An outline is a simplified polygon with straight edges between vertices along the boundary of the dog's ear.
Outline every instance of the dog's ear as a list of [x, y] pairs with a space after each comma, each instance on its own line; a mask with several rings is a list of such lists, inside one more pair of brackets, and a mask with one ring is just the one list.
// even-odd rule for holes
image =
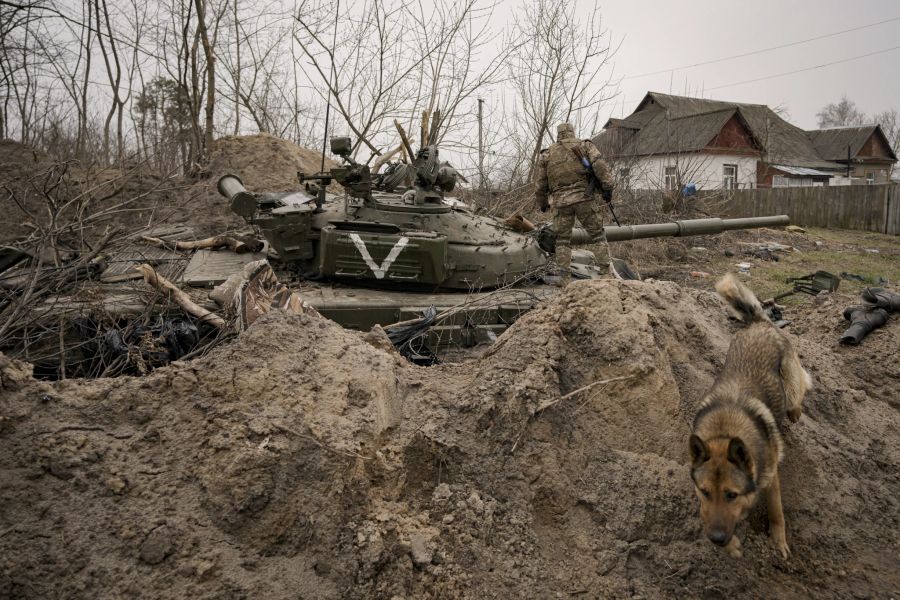
[[742, 440], [738, 438], [732, 438], [729, 443], [728, 452], [728, 460], [747, 474], [751, 474], [751, 466], [752, 460], [748, 450]]
[[694, 466], [701, 464], [709, 459], [709, 450], [705, 443], [697, 435], [693, 434], [690, 437], [689, 444], [692, 462]]

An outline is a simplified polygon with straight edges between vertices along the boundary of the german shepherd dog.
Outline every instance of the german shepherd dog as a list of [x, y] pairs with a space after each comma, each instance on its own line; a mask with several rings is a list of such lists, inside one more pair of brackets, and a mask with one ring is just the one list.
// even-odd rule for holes
[[789, 555], [782, 504], [778, 468], [783, 455], [783, 445], [779, 427], [785, 415], [794, 423], [801, 417], [803, 396], [812, 388], [812, 380], [789, 341], [768, 319], [755, 295], [737, 280], [733, 274], [728, 274], [716, 283], [716, 290], [748, 325], [736, 334], [727, 353], [724, 368], [705, 397], [694, 420], [689, 445], [692, 462], [691, 475], [700, 504], [700, 515], [705, 534], [714, 543], [725, 548], [732, 557], [739, 558], [742, 554], [740, 541], [734, 534], [737, 523], [745, 518], [762, 492], [766, 491], [770, 533], [775, 545], [785, 558]]

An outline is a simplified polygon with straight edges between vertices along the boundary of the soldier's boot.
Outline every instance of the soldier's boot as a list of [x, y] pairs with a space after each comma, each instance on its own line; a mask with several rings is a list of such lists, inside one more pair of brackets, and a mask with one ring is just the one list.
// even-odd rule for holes
[[883, 288], [866, 288], [861, 295], [864, 300], [890, 312], [900, 312], [900, 294], [891, 291]]
[[888, 318], [888, 314], [885, 309], [871, 304], [864, 304], [847, 307], [843, 313], [844, 318], [851, 322], [850, 326], [842, 335], [840, 339], [840, 343], [854, 345], [858, 345], [869, 332], [885, 324]]
[[556, 275], [559, 277], [558, 282], [553, 284], [563, 288], [571, 281], [571, 247], [566, 239], [561, 240], [558, 238], [556, 244], [555, 260], [556, 266]]

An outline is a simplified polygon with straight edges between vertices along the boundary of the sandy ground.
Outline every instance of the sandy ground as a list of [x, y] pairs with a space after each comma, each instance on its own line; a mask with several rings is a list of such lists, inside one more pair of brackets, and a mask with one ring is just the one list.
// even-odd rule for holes
[[[896, 360], [900, 318], [855, 348], [838, 347], [841, 297], [797, 315], [788, 333], [817, 382], [800, 422], [787, 428], [782, 480], [791, 558], [783, 561], [770, 544], [762, 507], [738, 531], [744, 539], [744, 559], [735, 561], [702, 538], [687, 466], [688, 426], [700, 397], [719, 369], [735, 328], [716, 295], [667, 283], [598, 281], [574, 283], [565, 293], [522, 318], [481, 356], [461, 363], [425, 368], [410, 365], [384, 347], [377, 335], [349, 332], [318, 316], [267, 315], [238, 339], [201, 360], [171, 365], [143, 378], [48, 383], [33, 381], [22, 363], [3, 362], [0, 398], [0, 596], [15, 598], [614, 598], [885, 598], [900, 594], [900, 446], [900, 364]], [[546, 403], [599, 380], [628, 378], [590, 388], [538, 411]]]

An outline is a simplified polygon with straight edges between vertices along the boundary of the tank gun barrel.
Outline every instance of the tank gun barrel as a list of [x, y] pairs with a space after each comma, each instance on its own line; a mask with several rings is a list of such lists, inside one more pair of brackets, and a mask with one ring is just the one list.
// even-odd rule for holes
[[[710, 235], [732, 230], [766, 227], [776, 227], [790, 225], [790, 218], [786, 215], [728, 219], [712, 218], [685, 220], [676, 221], [668, 223], [633, 225], [629, 226], [609, 226], [604, 229], [608, 242], [614, 242], [657, 237], [685, 237], [699, 235]], [[572, 234], [572, 242], [582, 244], [591, 243], [590, 237], [583, 228], [574, 228]]]

